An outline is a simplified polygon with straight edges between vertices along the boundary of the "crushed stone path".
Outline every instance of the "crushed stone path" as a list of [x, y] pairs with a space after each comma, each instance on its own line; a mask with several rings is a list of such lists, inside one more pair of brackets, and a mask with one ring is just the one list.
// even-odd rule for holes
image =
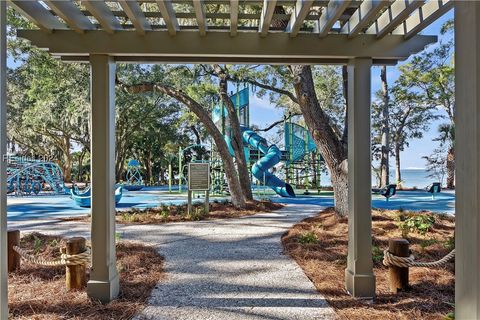
[[[174, 223], [159, 225], [118, 225], [117, 229], [122, 239], [137, 240], [156, 246], [161, 254], [165, 257], [166, 279], [161, 281], [153, 291], [147, 308], [140, 314], [136, 316], [136, 320], [155, 319], [199, 319], [224, 319], [228, 320], [247, 319], [275, 320], [280, 319], [335, 319], [335, 313], [322, 296], [316, 290], [313, 284], [294, 261], [283, 253], [281, 237], [293, 224], [320, 211], [322, 207], [297, 204], [292, 204], [273, 212], [232, 219]], [[34, 224], [35, 231], [88, 237], [89, 225], [69, 222], [52, 224]], [[23, 231], [34, 231], [26, 226]]]

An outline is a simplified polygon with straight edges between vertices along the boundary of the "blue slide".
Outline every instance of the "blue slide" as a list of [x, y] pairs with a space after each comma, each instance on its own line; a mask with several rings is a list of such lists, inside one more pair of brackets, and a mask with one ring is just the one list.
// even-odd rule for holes
[[252, 173], [254, 177], [263, 183], [273, 189], [277, 194], [283, 197], [295, 197], [295, 192], [290, 184], [286, 183], [270, 172], [268, 170], [281, 161], [281, 152], [275, 144], [269, 146], [266, 140], [253, 131], [247, 128], [242, 128], [243, 134], [243, 142], [264, 154], [252, 167]]

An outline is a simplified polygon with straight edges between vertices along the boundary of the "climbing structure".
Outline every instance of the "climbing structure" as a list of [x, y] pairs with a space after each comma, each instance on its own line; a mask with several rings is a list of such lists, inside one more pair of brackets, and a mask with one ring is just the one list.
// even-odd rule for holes
[[131, 191], [136, 191], [141, 189], [145, 186], [144, 185], [143, 179], [141, 173], [141, 168], [140, 164], [137, 160], [133, 159], [129, 161], [127, 165], [126, 182], [123, 186], [126, 190]]
[[[270, 144], [263, 138], [249, 128], [249, 89], [247, 85], [242, 90], [237, 85], [237, 92], [229, 97], [234, 104], [242, 130], [245, 155], [247, 159], [250, 163], [251, 173], [259, 184], [269, 187], [282, 197], [296, 197], [293, 188], [275, 175], [269, 171], [282, 160], [282, 153], [276, 145]], [[231, 138], [232, 136], [231, 127], [228, 120], [227, 111], [224, 105], [220, 103], [212, 108], [212, 119], [220, 130], [224, 136], [232, 156], [235, 156], [231, 144]]]
[[61, 194], [65, 193], [64, 188], [64, 181], [62, 172], [60, 168], [56, 163], [37, 160], [32, 160], [19, 157], [9, 157], [8, 160], [9, 163], [7, 169], [7, 193], [18, 196], [29, 195], [33, 194], [37, 195], [41, 192], [51, 192], [57, 194]]

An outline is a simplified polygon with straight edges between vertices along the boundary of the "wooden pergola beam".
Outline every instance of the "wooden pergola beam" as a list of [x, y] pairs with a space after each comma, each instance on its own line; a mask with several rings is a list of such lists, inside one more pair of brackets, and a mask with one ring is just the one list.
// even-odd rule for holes
[[268, 33], [272, 19], [275, 9], [277, 0], [264, 0], [264, 2], [260, 19], [259, 26], [259, 31], [261, 35], [262, 36], [266, 36]]
[[138, 2], [129, 0], [118, 0], [119, 4], [120, 4], [130, 20], [139, 34], [144, 35], [146, 31], [151, 31], [152, 29], [150, 24], [147, 20]]
[[232, 36], [236, 36], [238, 31], [238, 23], [239, 5], [239, 1], [237, 0], [230, 0], [230, 35]]
[[314, 2], [313, 0], [297, 0], [295, 5], [295, 9], [291, 16], [290, 20], [286, 28], [286, 32], [290, 34], [291, 37], [296, 37], [300, 30], [303, 24], [305, 19], [309, 13], [310, 9]]
[[105, 31], [111, 34], [118, 30], [121, 30], [122, 28], [121, 24], [108, 7], [103, 1], [87, 0], [89, 1], [85, 0], [81, 2], [91, 13], [100, 24]]
[[407, 19], [409, 15], [425, 3], [425, 0], [403, 0], [399, 1], [396, 1], [367, 29], [366, 34], [376, 34], [378, 38], [382, 38], [392, 31], [405, 20]]
[[179, 26], [171, 0], [156, 0], [160, 12], [165, 23], [167, 27], [169, 34], [173, 36], [176, 35], [177, 31], [179, 30]]
[[394, 1], [390, 0], [367, 0], [362, 2], [359, 8], [358, 8], [344, 25], [341, 30], [341, 33], [345, 33], [349, 35], [349, 37], [353, 37], [357, 35], [373, 21], [381, 10]]
[[439, 0], [437, 1], [429, 1], [423, 6], [419, 8], [409, 17], [392, 32], [394, 34], [404, 34], [406, 39], [408, 39], [414, 36], [451, 9], [453, 8], [454, 4], [454, 0]]
[[195, 12], [197, 22], [199, 30], [199, 32], [201, 36], [205, 36], [207, 30], [206, 17], [204, 5], [204, 1], [202, 0], [195, 0], [197, 1], [193, 1], [193, 5]]
[[41, 29], [45, 31], [50, 32], [53, 30], [67, 29], [67, 27], [62, 23], [51, 13], [43, 6], [38, 2], [34, 1], [30, 1], [10, 0], [9, 3], [18, 11]]
[[328, 5], [323, 11], [318, 22], [318, 32], [320, 37], [324, 37], [327, 36], [332, 27], [342, 14], [349, 5], [351, 1], [349, 0], [331, 0]]
[[83, 33], [87, 30], [91, 30], [95, 29], [95, 27], [88, 18], [81, 11], [73, 2], [61, 0], [45, 0], [44, 2], [61, 18], [67, 23], [70, 28], [80, 33]]
[[100, 30], [94, 30], [83, 34], [79, 34], [71, 30], [59, 30], [51, 34], [35, 30], [18, 30], [18, 36], [30, 40], [32, 44], [40, 48], [48, 49], [51, 54], [58, 56], [77, 56], [93, 54], [108, 54], [114, 56], [126, 56], [139, 57], [144, 56], [159, 57], [180, 57], [193, 61], [198, 61], [204, 58], [217, 58], [218, 62], [229, 61], [246, 57], [264, 59], [292, 58], [298, 60], [300, 64], [302, 59], [313, 58], [330, 58], [347, 59], [366, 56], [375, 59], [402, 60], [420, 51], [427, 45], [436, 41], [438, 37], [418, 35], [408, 40], [404, 39], [403, 35], [389, 35], [380, 40], [374, 35], [360, 35], [350, 40], [347, 35], [331, 34], [327, 37], [319, 39], [316, 34], [301, 34], [293, 38], [287, 33], [272, 33], [267, 37], [262, 37], [257, 33], [240, 33], [235, 37], [231, 37], [227, 32], [212, 32], [206, 37], [200, 37], [196, 32], [179, 32], [176, 37], [171, 37], [167, 31], [161, 31], [151, 32], [141, 37], [130, 31], [118, 31], [112, 35]]

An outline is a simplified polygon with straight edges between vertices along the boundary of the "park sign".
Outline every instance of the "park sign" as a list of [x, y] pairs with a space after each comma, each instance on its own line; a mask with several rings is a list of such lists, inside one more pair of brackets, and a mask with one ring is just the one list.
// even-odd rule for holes
[[188, 191], [206, 191], [210, 189], [210, 167], [209, 163], [189, 163], [188, 168]]

